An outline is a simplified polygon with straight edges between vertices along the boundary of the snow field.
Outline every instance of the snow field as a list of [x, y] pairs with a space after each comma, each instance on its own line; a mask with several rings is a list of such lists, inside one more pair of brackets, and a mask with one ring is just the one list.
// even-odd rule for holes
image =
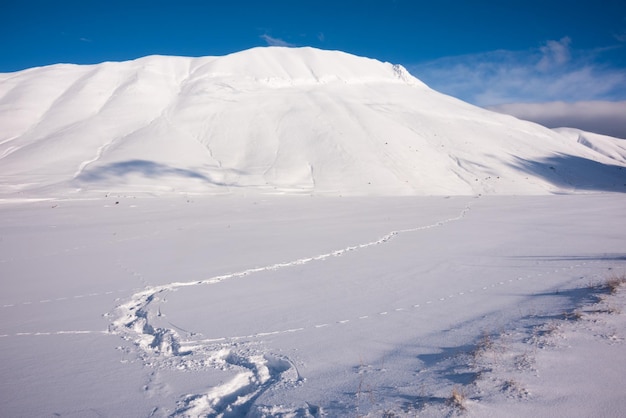
[[[565, 295], [623, 267], [621, 231], [612, 226], [623, 222], [621, 194], [598, 194], [577, 196], [414, 198], [182, 198], [138, 199], [119, 197], [82, 201], [21, 203], [2, 205], [2, 276], [10, 278], [1, 299], [0, 347], [5, 358], [2, 411], [39, 416], [50, 414], [105, 414], [169, 416], [283, 416], [378, 414], [382, 411], [434, 411], [435, 416], [450, 407], [444, 401], [454, 387], [471, 383], [472, 371], [454, 374], [449, 362], [478, 343], [483, 334], [495, 335], [522, 330], [527, 319], [559, 316], [576, 302]], [[468, 393], [468, 408], [487, 414], [507, 408], [510, 402], [524, 402], [550, 410], [534, 388], [531, 396], [512, 399], [497, 396], [499, 386], [486, 386], [480, 394]], [[102, 393], [88, 396], [79, 387], [93, 385]], [[61, 394], [57, 387], [74, 388]], [[120, 402], [105, 401], [113, 394]], [[126, 376], [118, 392], [121, 376]]]

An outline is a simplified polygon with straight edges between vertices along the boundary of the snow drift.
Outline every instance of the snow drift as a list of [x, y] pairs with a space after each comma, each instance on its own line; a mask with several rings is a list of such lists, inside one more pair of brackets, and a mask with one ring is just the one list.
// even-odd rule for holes
[[153, 56], [122, 63], [109, 62], [90, 66], [56, 65], [0, 75], [0, 195], [66, 196], [77, 192], [90, 193], [125, 192], [231, 194], [251, 193], [353, 195], [539, 194], [581, 190], [626, 191], [626, 149], [620, 139], [586, 135], [586, 141], [508, 116], [487, 111], [433, 91], [400, 66], [334, 51], [272, 47], [257, 48], [221, 57], [190, 58]]

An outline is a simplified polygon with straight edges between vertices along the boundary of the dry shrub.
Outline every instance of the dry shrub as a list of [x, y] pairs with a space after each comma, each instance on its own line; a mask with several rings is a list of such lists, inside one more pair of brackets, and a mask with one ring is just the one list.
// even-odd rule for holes
[[621, 276], [613, 276], [607, 279], [605, 283], [605, 288], [608, 289], [609, 293], [612, 294], [616, 294], [623, 285], [626, 284], [626, 274], [622, 274]]
[[464, 392], [456, 387], [454, 387], [452, 391], [450, 396], [447, 401], [447, 404], [460, 411], [464, 411], [467, 409], [465, 403], [467, 398]]

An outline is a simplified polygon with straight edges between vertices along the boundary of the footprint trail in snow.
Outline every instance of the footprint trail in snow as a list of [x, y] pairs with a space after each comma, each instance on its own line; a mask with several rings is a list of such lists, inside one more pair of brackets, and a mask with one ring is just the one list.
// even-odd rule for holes
[[[268, 335], [300, 331], [304, 328], [265, 333], [258, 333], [250, 336], [187, 341], [182, 338], [174, 325], [170, 328], [152, 326], [153, 319], [161, 315], [155, 305], [167, 292], [187, 287], [210, 285], [266, 271], [273, 271], [320, 261], [333, 257], [339, 257], [351, 252], [387, 243], [398, 235], [435, 228], [463, 219], [471, 208], [467, 205], [458, 216], [423, 226], [393, 231], [376, 240], [351, 246], [322, 254], [216, 276], [201, 281], [174, 282], [158, 286], [149, 287], [136, 293], [126, 302], [120, 305], [107, 315], [111, 318], [110, 332], [121, 336], [124, 340], [132, 342], [138, 349], [139, 356], [146, 364], [156, 368], [199, 370], [210, 368], [225, 370], [237, 370], [235, 377], [203, 394], [188, 395], [181, 400], [173, 416], [240, 416], [245, 414], [260, 395], [274, 385], [297, 385], [303, 383], [294, 364], [284, 356], [270, 354], [254, 348], [253, 344], [241, 340]], [[349, 319], [338, 322], [348, 323]]]

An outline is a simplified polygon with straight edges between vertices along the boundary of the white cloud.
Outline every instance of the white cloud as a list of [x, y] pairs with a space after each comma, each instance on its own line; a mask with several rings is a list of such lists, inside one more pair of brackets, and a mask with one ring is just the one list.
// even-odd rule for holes
[[571, 40], [569, 37], [565, 37], [558, 41], [551, 40], [539, 48], [542, 55], [541, 59], [537, 64], [537, 68], [541, 71], [548, 71], [565, 65], [571, 58], [570, 48]]
[[556, 101], [623, 100], [626, 96], [626, 70], [621, 68], [611, 68], [599, 63], [601, 54], [616, 47], [587, 51], [573, 50], [570, 37], [565, 37], [557, 41], [549, 41], [537, 48], [523, 51], [500, 50], [477, 54], [442, 58], [431, 62], [409, 66], [412, 73], [435, 89], [481, 106], [497, 105], [507, 103]]
[[291, 47], [296, 46], [283, 40], [279, 38], [275, 38], [267, 34], [264, 34], [260, 36], [269, 46], [276, 46]]
[[605, 101], [583, 101], [572, 103], [558, 102], [536, 103], [521, 103], [507, 104], [489, 107], [489, 109], [515, 116], [521, 119], [529, 120], [551, 128], [560, 127], [571, 127], [626, 139], [626, 101], [613, 102]]
[[614, 68], [601, 64], [602, 54], [624, 48], [624, 44], [583, 51], [572, 49], [573, 42], [568, 36], [558, 40], [551, 40], [536, 48], [524, 51], [501, 50], [471, 55], [449, 57], [410, 67], [414, 74], [435, 89], [472, 103], [551, 127], [572, 127], [626, 139], [626, 68]]

